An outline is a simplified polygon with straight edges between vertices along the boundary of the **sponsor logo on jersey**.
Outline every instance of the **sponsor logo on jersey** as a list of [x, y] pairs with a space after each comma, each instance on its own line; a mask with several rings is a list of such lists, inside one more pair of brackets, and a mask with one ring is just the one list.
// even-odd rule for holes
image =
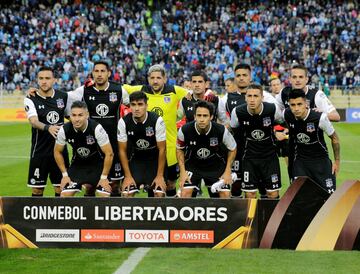
[[65, 106], [64, 102], [62, 98], [58, 98], [60, 99], [56, 99], [57, 105], [57, 107], [61, 109], [65, 107]]
[[210, 230], [171, 230], [170, 233], [170, 242], [175, 243], [213, 243], [214, 241], [214, 231]]
[[103, 116], [102, 117], [107, 115], [109, 111], [109, 107], [105, 104], [100, 104], [96, 106], [96, 112], [99, 116]]
[[51, 111], [46, 115], [46, 119], [48, 123], [52, 124], [56, 124], [59, 120], [59, 118], [60, 118], [58, 113], [55, 111]]
[[150, 143], [146, 140], [142, 139], [139, 139], [136, 143], [137, 147], [141, 149], [145, 149], [149, 147]]
[[95, 139], [94, 136], [90, 135], [89, 135], [87, 136], [86, 137], [86, 143], [89, 145], [91, 145], [95, 143]]
[[154, 131], [153, 127], [149, 126], [151, 127], [146, 127], [145, 132], [146, 130], [146, 136], [150, 137], [154, 135]]
[[126, 230], [125, 235], [125, 241], [128, 242], [138, 242], [157, 243], [167, 243], [169, 240], [169, 234], [168, 230]]
[[163, 115], [163, 110], [159, 107], [154, 107], [154, 108], [150, 110], [153, 112], [154, 112], [158, 115], [162, 117]]
[[269, 117], [264, 117], [263, 120], [263, 126], [266, 127], [267, 127], [271, 125], [271, 118]]
[[264, 135], [265, 137], [265, 133], [261, 130], [255, 130], [251, 132], [251, 134], [252, 138], [256, 140], [260, 140], [263, 139]]
[[311, 132], [310, 133], [315, 131], [315, 127], [314, 123], [307, 123], [307, 132]]
[[83, 158], [85, 158], [89, 156], [90, 152], [90, 150], [88, 148], [84, 147], [80, 147], [76, 150], [77, 152], [77, 154]]
[[192, 111], [193, 109], [193, 107], [188, 106], [187, 109], [187, 111]]
[[233, 105], [237, 105], [237, 101], [231, 101], [230, 104]]
[[117, 94], [114, 92], [110, 92], [109, 95], [109, 101], [113, 103], [117, 101], [118, 101]]
[[217, 146], [218, 144], [218, 138], [217, 137], [213, 137], [211, 138], [210, 139], [210, 146]]
[[81, 232], [81, 242], [124, 242], [124, 230], [114, 229], [82, 229]]
[[200, 148], [197, 152], [197, 156], [201, 159], [206, 159], [208, 158], [210, 154], [210, 150], [206, 148]]
[[166, 103], [170, 103], [171, 99], [172, 98], [168, 96], [164, 96], [164, 102]]
[[310, 141], [310, 137], [304, 133], [298, 133], [297, 135], [297, 139], [299, 143], [303, 143], [305, 144], [309, 142]]

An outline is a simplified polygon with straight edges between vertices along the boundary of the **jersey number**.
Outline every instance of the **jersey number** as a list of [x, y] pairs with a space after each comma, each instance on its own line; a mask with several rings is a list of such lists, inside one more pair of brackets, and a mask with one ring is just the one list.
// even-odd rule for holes
[[249, 173], [250, 172], [246, 171], [244, 173], [244, 182], [249, 182]]
[[37, 177], [39, 180], [40, 174], [39, 168], [36, 168], [34, 172], [34, 177]]
[[233, 171], [239, 171], [240, 163], [238, 160], [235, 160], [233, 163], [232, 167]]

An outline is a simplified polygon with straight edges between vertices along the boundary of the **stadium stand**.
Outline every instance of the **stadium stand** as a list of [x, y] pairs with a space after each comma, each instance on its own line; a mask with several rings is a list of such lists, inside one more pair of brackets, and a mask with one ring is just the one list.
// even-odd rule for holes
[[233, 1], [224, 0], [214, 1], [139, 1], [103, 2], [98, 0], [86, 1], [58, 1], [22, 0], [1, 4], [0, 17], [0, 82], [10, 94], [16, 89], [23, 90], [34, 84], [37, 67], [44, 65], [55, 67], [59, 78], [58, 88], [70, 90], [80, 85], [91, 70], [94, 61], [104, 58], [111, 62], [113, 79], [120, 82], [132, 83], [142, 81], [148, 67], [154, 63], [162, 63], [168, 71], [170, 84], [181, 84], [184, 78], [190, 75], [193, 69], [203, 67], [210, 76], [214, 90], [224, 85], [224, 76], [231, 74], [235, 63], [246, 62], [253, 66], [253, 81], [266, 84], [271, 75], [278, 75], [283, 81], [287, 81], [289, 68], [293, 62], [302, 62], [309, 68], [312, 83], [323, 87], [348, 86], [341, 94], [359, 94], [360, 80], [359, 34], [360, 30], [358, 2], [354, 1], [313, 1], [294, 3], [294, 1], [248, 1], [238, 5]]

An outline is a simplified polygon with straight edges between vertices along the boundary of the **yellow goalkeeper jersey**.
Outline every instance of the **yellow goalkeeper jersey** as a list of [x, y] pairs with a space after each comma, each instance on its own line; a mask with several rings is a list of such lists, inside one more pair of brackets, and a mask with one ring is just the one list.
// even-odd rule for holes
[[188, 91], [182, 87], [170, 85], [165, 85], [161, 93], [154, 93], [149, 85], [144, 85], [132, 86], [124, 84], [123, 86], [126, 91], [130, 94], [136, 91], [141, 91], [145, 92], [148, 98], [148, 110], [156, 113], [163, 118], [165, 123], [166, 129], [166, 141], [167, 157], [167, 161], [168, 167], [177, 163], [176, 154], [176, 147], [177, 129], [176, 125], [177, 119], [177, 110], [178, 104], [181, 100], [186, 95]]

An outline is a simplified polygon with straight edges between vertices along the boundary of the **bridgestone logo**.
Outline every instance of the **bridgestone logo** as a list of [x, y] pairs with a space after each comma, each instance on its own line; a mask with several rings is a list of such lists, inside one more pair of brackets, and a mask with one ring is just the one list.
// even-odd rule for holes
[[36, 232], [36, 241], [39, 242], [79, 242], [79, 230], [61, 229], [37, 229]]

